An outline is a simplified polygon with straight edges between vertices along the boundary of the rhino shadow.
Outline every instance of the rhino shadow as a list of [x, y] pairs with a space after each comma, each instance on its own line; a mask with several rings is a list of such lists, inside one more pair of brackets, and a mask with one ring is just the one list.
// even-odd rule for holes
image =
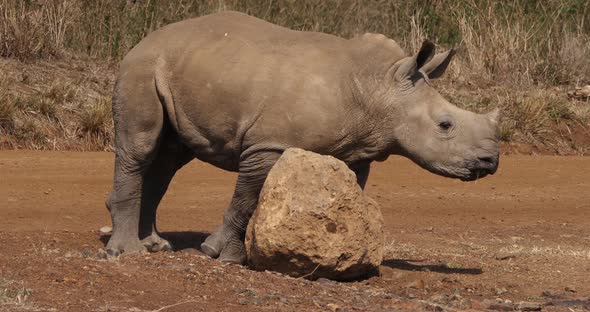
[[381, 265], [396, 269], [404, 270], [409, 271], [428, 271], [440, 273], [451, 274], [456, 274], [479, 275], [484, 271], [480, 268], [460, 268], [450, 267], [446, 264], [423, 264], [425, 265], [410, 263], [413, 262], [420, 262], [424, 260], [402, 259], [388, 259], [383, 261]]
[[[174, 247], [174, 251], [181, 251], [187, 249], [195, 249], [201, 251], [200, 247], [201, 243], [211, 234], [207, 232], [179, 231], [181, 232], [163, 232], [159, 233], [162, 237], [168, 240]], [[98, 239], [106, 246], [111, 236], [112, 235], [103, 235]]]

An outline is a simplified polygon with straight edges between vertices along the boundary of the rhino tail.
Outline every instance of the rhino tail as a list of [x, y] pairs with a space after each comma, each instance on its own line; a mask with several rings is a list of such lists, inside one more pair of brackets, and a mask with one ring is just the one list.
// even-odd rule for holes
[[174, 130], [178, 133], [179, 129], [178, 120], [175, 108], [171, 91], [169, 87], [170, 75], [171, 75], [167, 67], [166, 61], [159, 57], [156, 61], [156, 65], [154, 71], [154, 77], [156, 92], [163, 107], [165, 116], [167, 116]]

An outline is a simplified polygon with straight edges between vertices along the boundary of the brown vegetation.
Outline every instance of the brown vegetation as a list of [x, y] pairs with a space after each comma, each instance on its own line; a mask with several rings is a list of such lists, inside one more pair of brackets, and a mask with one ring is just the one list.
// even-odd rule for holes
[[113, 142], [112, 121], [110, 107], [110, 94], [112, 90], [115, 68], [109, 65], [86, 60], [40, 60], [24, 63], [20, 61], [0, 58], [0, 147], [18, 149], [81, 150], [108, 150]]
[[249, 0], [87, 1], [76, 0], [44, 1], [0, 0], [0, 145], [12, 148], [67, 149], [99, 150], [108, 148], [113, 140], [108, 105], [116, 64], [126, 52], [151, 31], [172, 22], [221, 10], [231, 9], [241, 11], [293, 29], [319, 31], [349, 37], [366, 32], [382, 33], [399, 41], [408, 52], [416, 50], [423, 39], [428, 38], [445, 47], [459, 47], [459, 53], [450, 73], [439, 85], [445, 95], [461, 106], [480, 111], [499, 106], [503, 109], [502, 139], [506, 141], [527, 143], [535, 146], [535, 151], [587, 154], [590, 146], [590, 105], [587, 100], [568, 99], [567, 92], [590, 83], [590, 22], [590, 3], [583, 0], [528, 1], [463, 0], [459, 1], [361, 1], [285, 0], [271, 1]]

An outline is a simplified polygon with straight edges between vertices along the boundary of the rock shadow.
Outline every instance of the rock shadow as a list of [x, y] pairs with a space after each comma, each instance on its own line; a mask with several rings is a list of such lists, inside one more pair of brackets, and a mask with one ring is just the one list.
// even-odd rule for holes
[[464, 268], [450, 267], [446, 264], [415, 264], [410, 262], [420, 262], [424, 260], [400, 259], [388, 259], [383, 261], [381, 265], [396, 269], [404, 270], [409, 271], [428, 271], [440, 273], [451, 274], [457, 274], [478, 275], [483, 273], [483, 270], [480, 268]]

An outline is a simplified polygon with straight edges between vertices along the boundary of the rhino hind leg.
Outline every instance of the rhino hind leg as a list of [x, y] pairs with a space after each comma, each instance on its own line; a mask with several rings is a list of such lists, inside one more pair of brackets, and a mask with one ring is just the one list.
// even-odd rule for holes
[[115, 170], [113, 182], [113, 189], [107, 201], [107, 206], [110, 212], [113, 228], [112, 234], [106, 246], [107, 253], [112, 256], [117, 256], [123, 253], [145, 252], [146, 248], [139, 238], [139, 230], [141, 207], [154, 198], [146, 197], [143, 188], [145, 179], [151, 164], [155, 157], [161, 140], [164, 123], [164, 114], [153, 84], [140, 84], [135, 82], [150, 79], [149, 73], [136, 71], [129, 73], [127, 79], [118, 81], [116, 85], [113, 100], [113, 116], [115, 128]]
[[233, 197], [229, 208], [225, 211], [223, 224], [206, 239], [201, 245], [201, 250], [211, 257], [217, 258], [223, 262], [241, 264], [246, 261], [246, 253], [244, 243], [246, 228], [251, 217], [257, 205], [260, 192], [269, 171], [280, 156], [280, 152], [262, 152], [253, 155], [240, 162], [240, 166], [239, 173]]
[[113, 190], [109, 197], [107, 205], [111, 214], [113, 229], [112, 235], [109, 240], [106, 247], [108, 254], [112, 256], [118, 256], [123, 253], [146, 252], [146, 248], [139, 238], [139, 227], [142, 202], [145, 201], [142, 189], [145, 172], [146, 163], [150, 163], [150, 159], [146, 156], [138, 157], [136, 153], [132, 156], [127, 156], [125, 152], [118, 151], [115, 160], [115, 175], [113, 185]]
[[177, 140], [174, 134], [165, 135], [161, 143], [156, 156], [150, 165], [143, 179], [142, 194], [142, 201], [140, 210], [139, 233], [140, 242], [151, 252], [174, 250], [172, 244], [167, 240], [161, 237], [156, 226], [156, 213], [158, 206], [166, 191], [173, 177], [178, 170], [194, 158], [194, 153]]

